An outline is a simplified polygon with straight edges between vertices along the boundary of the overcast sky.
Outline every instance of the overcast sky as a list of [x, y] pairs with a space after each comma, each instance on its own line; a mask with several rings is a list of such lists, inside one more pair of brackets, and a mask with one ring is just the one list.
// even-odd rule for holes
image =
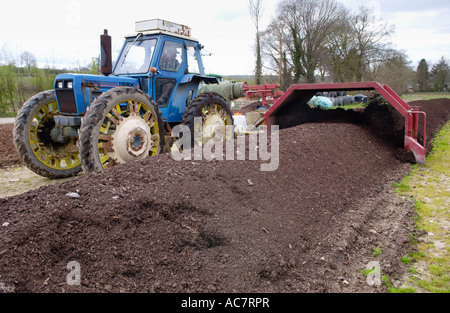
[[[255, 30], [249, 15], [247, 0], [228, 0], [224, 1], [200, 0], [144, 0], [122, 1], [52, 0], [28, 1], [17, 0], [2, 2], [2, 15], [0, 19], [0, 49], [5, 45], [18, 56], [21, 51], [29, 51], [37, 57], [40, 66], [73, 67], [79, 64], [85, 65], [93, 57], [99, 55], [99, 37], [105, 28], [113, 38], [113, 51], [115, 57], [121, 49], [124, 35], [134, 33], [135, 21], [157, 18], [164, 19], [191, 27], [193, 37], [199, 40], [212, 55], [204, 58], [207, 73], [228, 74], [252, 74], [255, 61], [253, 50]], [[450, 0], [413, 0], [405, 1], [383, 0], [378, 1], [340, 0], [346, 7], [356, 9], [362, 4], [366, 4], [374, 8], [377, 15], [387, 22], [396, 26], [396, 33], [392, 40], [398, 49], [405, 50], [415, 68], [422, 57], [432, 63], [437, 62], [442, 55], [450, 60]], [[264, 10], [262, 29], [267, 25], [274, 13], [278, 0], [263, 0]]]

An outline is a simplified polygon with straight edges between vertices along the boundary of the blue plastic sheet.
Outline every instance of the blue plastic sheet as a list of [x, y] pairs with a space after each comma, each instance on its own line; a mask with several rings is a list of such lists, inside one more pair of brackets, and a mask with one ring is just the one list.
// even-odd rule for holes
[[329, 98], [320, 96], [315, 96], [308, 102], [312, 105], [321, 107], [326, 108], [330, 108], [333, 106], [332, 102]]

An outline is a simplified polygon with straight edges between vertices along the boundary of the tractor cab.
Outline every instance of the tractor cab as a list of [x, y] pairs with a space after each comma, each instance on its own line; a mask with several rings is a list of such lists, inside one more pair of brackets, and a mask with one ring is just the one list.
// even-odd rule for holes
[[187, 106], [197, 94], [200, 82], [218, 84], [217, 77], [205, 76], [201, 55], [201, 44], [190, 36], [190, 28], [185, 26], [156, 19], [136, 23], [136, 33], [125, 37], [125, 42], [117, 60], [113, 66], [112, 62], [111, 39], [106, 30], [101, 37], [101, 71], [103, 75], [69, 74], [61, 74], [56, 77], [54, 87], [60, 114], [56, 122], [58, 124], [74, 126], [80, 126], [81, 116], [85, 115], [87, 108], [103, 93], [113, 88], [124, 87], [138, 88], [149, 95], [158, 105], [164, 121], [171, 123], [180, 123]]
[[180, 122], [185, 112], [186, 107], [197, 93], [200, 82], [211, 83], [217, 83], [217, 78], [205, 75], [201, 54], [202, 47], [197, 40], [193, 39], [190, 34], [191, 30], [185, 26], [161, 20], [150, 20], [148, 21], [136, 22], [136, 34], [127, 36], [119, 57], [112, 71], [113, 76], [122, 77], [131, 77], [139, 80], [140, 89], [149, 94], [157, 104], [162, 113], [162, 118], [168, 122]]

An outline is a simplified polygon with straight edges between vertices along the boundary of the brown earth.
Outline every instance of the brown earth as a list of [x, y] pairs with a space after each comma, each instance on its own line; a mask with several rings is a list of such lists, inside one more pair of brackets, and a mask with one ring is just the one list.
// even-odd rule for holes
[[233, 109], [233, 113], [239, 113], [244, 114], [255, 111], [257, 108], [261, 106], [261, 102], [259, 101], [254, 101], [256, 102], [252, 102], [247, 105], [246, 105], [239, 109]]
[[[411, 202], [393, 193], [392, 185], [409, 171], [409, 164], [396, 155], [397, 148], [366, 124], [358, 125], [329, 120], [329, 123], [309, 123], [280, 131], [279, 169], [273, 172], [261, 172], [261, 161], [174, 161], [169, 154], [90, 175], [82, 175], [74, 180], [28, 192], [22, 195], [0, 200], [0, 281], [9, 291], [24, 292], [268, 292], [284, 293], [305, 292], [385, 292], [385, 286], [370, 286], [362, 272], [370, 261], [379, 261], [382, 274], [395, 279], [408, 269], [399, 259], [411, 251], [410, 235], [414, 230], [414, 211]], [[423, 102], [423, 110], [430, 110], [429, 135], [434, 134], [449, 117], [450, 100]], [[69, 286], [65, 280], [69, 272], [66, 265], [72, 261], [79, 262], [81, 271], [81, 286]], [[371, 255], [376, 246], [383, 251], [379, 257]], [[72, 199], [65, 194], [77, 192], [81, 198]]]
[[[404, 118], [392, 106], [384, 104], [385, 105], [370, 105], [365, 111], [365, 124], [367, 124], [383, 139], [393, 147], [402, 148], [404, 144]], [[426, 130], [427, 138], [426, 147], [429, 152], [432, 148], [432, 140], [437, 131], [450, 119], [450, 99], [444, 98], [425, 101], [418, 101], [410, 102], [409, 105], [414, 107], [418, 107], [426, 113]], [[424, 122], [423, 117], [420, 117], [419, 124], [419, 142], [423, 144], [423, 126]]]
[[14, 124], [0, 124], [0, 135], [1, 133], [0, 140], [0, 168], [5, 168], [10, 167], [14, 165], [19, 165], [21, 162], [13, 143], [13, 130]]

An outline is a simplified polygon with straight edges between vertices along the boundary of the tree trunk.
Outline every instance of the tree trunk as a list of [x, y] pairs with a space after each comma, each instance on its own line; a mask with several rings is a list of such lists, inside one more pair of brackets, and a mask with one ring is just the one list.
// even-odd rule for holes
[[262, 83], [262, 61], [261, 52], [260, 35], [259, 30], [257, 30], [256, 47], [257, 45], [256, 52], [257, 56], [256, 65], [255, 77], [256, 85], [261, 85]]

